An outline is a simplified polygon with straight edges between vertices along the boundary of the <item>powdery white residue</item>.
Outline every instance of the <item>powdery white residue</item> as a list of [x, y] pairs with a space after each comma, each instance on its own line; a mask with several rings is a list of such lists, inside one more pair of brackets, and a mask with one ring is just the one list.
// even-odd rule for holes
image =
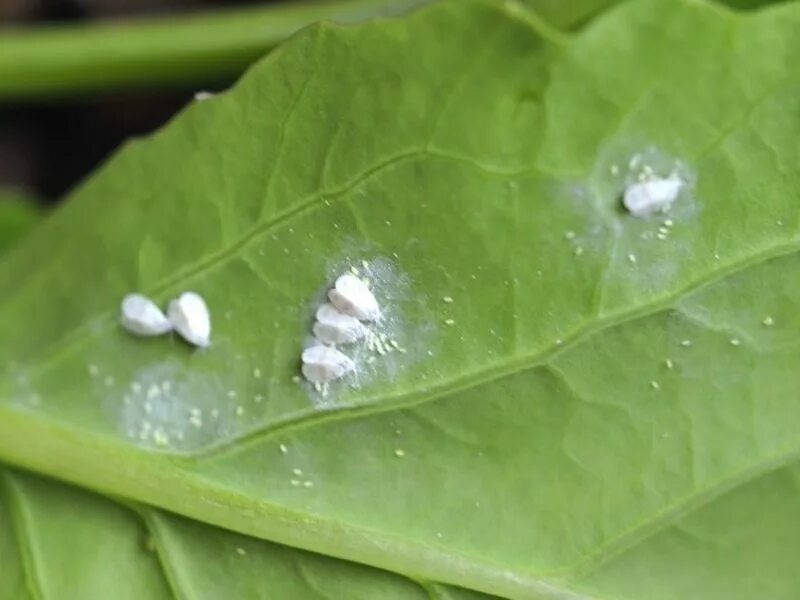
[[31, 383], [27, 370], [21, 369], [17, 363], [11, 363], [6, 366], [3, 374], [6, 380], [11, 383], [11, 388], [8, 392], [8, 400], [11, 404], [28, 408], [39, 408], [42, 404], [42, 395], [35, 389]]
[[135, 444], [153, 449], [174, 450], [191, 450], [240, 433], [242, 429], [241, 418], [236, 416], [237, 404], [230, 400], [225, 384], [215, 375], [186, 370], [178, 361], [167, 361], [140, 368], [128, 381], [118, 381], [112, 393], [107, 394], [106, 407], [115, 414], [121, 433]]

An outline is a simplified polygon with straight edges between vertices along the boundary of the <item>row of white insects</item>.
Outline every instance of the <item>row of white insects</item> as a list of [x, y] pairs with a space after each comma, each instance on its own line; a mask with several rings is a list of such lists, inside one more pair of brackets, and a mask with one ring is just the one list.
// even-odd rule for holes
[[[365, 282], [355, 275], [349, 273], [339, 277], [328, 293], [328, 301], [318, 308], [313, 329], [316, 344], [302, 351], [302, 373], [308, 381], [317, 386], [322, 386], [356, 369], [352, 359], [337, 349], [335, 345], [352, 344], [372, 334], [363, 323], [379, 320], [381, 312], [377, 300]], [[169, 303], [166, 314], [150, 299], [140, 294], [130, 294], [124, 297], [121, 304], [121, 325], [130, 332], [142, 336], [158, 336], [174, 330], [188, 342], [199, 347], [207, 347], [210, 343], [211, 324], [208, 308], [202, 297], [194, 292], [184, 292]]]
[[166, 314], [150, 299], [140, 294], [128, 294], [122, 299], [120, 320], [123, 327], [130, 332], [142, 336], [158, 336], [174, 330], [189, 343], [199, 347], [207, 347], [210, 343], [211, 326], [209, 313], [206, 303], [200, 295], [190, 291], [181, 294], [169, 303]]
[[301, 353], [302, 371], [305, 378], [324, 394], [327, 390], [327, 384], [355, 370], [355, 364], [352, 359], [336, 348], [336, 345], [351, 344], [373, 335], [364, 323], [379, 321], [381, 314], [380, 307], [376, 298], [365, 282], [355, 274], [347, 273], [337, 278], [333, 286], [328, 292], [328, 302], [323, 303], [316, 312], [313, 328], [316, 343]]

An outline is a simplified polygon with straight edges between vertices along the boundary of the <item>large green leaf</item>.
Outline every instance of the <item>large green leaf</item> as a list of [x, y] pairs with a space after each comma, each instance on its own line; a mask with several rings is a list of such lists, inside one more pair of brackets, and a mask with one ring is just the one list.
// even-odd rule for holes
[[[415, 583], [399, 576], [254, 539], [155, 510], [136, 506], [136, 514], [100, 497], [17, 472], [4, 471], [0, 493], [0, 573], [3, 583], [0, 599], [38, 598], [62, 600], [115, 597], [211, 599], [235, 597], [289, 600], [298, 598], [393, 599], [479, 600], [485, 596], [461, 589], [424, 582]], [[695, 597], [701, 589], [703, 597], [791, 599], [800, 587], [793, 560], [800, 548], [800, 509], [796, 501], [798, 474], [795, 466], [763, 476], [679, 522], [585, 578], [583, 585], [591, 590], [591, 597], [623, 599]]]
[[[520, 5], [453, 2], [433, 6], [400, 20], [349, 28], [314, 26], [260, 63], [229, 93], [191, 107], [154, 138], [130, 145], [72, 196], [68, 203], [0, 264], [0, 362], [7, 365], [0, 389], [0, 454], [5, 460], [242, 532], [430, 580], [443, 581], [502, 595], [533, 598], [632, 593], [653, 583], [641, 575], [626, 581], [629, 561], [610, 575], [586, 576], [627, 549], [646, 566], [669, 553], [671, 541], [651, 551], [653, 533], [694, 508], [717, 512], [713, 498], [795, 458], [800, 448], [798, 397], [798, 219], [800, 74], [794, 70], [800, 9], [794, 4], [742, 16], [699, 1], [653, 0], [621, 4], [569, 40], [543, 26]], [[338, 386], [324, 402], [293, 380], [313, 301], [339, 268], [364, 259], [392, 270], [375, 288], [393, 314], [394, 335], [409, 352], [381, 359], [356, 388]], [[162, 302], [185, 288], [204, 293], [215, 315], [214, 344], [207, 352], [193, 352], [177, 341], [132, 339], [118, 328], [115, 308], [124, 292], [140, 289]], [[655, 162], [679, 160], [697, 181], [675, 210], [668, 240], [655, 236], [661, 221], [633, 219], [618, 209], [624, 168], [642, 150]], [[748, 565], [780, 564], [775, 546], [753, 544], [759, 560], [714, 557], [720, 578]], [[778, 569], [772, 587], [789, 599], [798, 592], [792, 569]], [[732, 598], [733, 591], [713, 580], [702, 597]], [[758, 495], [741, 490], [730, 501], [754, 511]], [[704, 539], [696, 535], [682, 552], [702, 556]], [[793, 511], [780, 513], [786, 532], [796, 525]], [[653, 571], [663, 598], [674, 590]]]
[[427, 589], [439, 589], [453, 598], [472, 598], [467, 591], [416, 582], [386, 572], [272, 544], [143, 507], [135, 507], [136, 512], [96, 495], [22, 473], [4, 470], [0, 490], [0, 577], [0, 598], [14, 600], [29, 598], [62, 600], [103, 598], [216, 600], [225, 598], [270, 599], [356, 599], [421, 600], [428, 597]]

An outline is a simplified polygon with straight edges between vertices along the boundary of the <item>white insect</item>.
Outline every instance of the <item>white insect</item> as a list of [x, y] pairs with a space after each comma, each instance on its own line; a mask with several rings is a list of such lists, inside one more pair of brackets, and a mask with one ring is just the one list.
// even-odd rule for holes
[[145, 336], [154, 336], [164, 334], [172, 329], [172, 325], [165, 315], [152, 300], [140, 294], [128, 294], [122, 299], [120, 320], [123, 327], [134, 334]]
[[207, 347], [210, 342], [210, 333], [211, 329], [209, 311], [203, 298], [194, 292], [186, 292], [170, 302], [168, 309], [168, 317], [174, 328], [185, 340], [196, 346]]
[[654, 177], [628, 185], [624, 191], [623, 203], [626, 209], [635, 217], [645, 217], [657, 212], [667, 212], [678, 196], [684, 184], [681, 178], [673, 174], [666, 178]]
[[328, 295], [331, 302], [339, 311], [363, 321], [370, 321], [377, 320], [380, 315], [379, 305], [375, 297], [363, 281], [354, 275], [350, 274], [341, 275], [336, 281], [334, 288], [329, 291]]
[[366, 335], [366, 329], [358, 319], [353, 316], [342, 313], [330, 303], [325, 303], [319, 307], [316, 313], [316, 321], [313, 327], [314, 335], [322, 342], [326, 344], [345, 344], [355, 342]]
[[350, 358], [335, 348], [322, 345], [316, 345], [304, 350], [301, 357], [303, 363], [302, 372], [306, 379], [312, 383], [323, 384], [337, 379], [354, 370], [356, 365]]

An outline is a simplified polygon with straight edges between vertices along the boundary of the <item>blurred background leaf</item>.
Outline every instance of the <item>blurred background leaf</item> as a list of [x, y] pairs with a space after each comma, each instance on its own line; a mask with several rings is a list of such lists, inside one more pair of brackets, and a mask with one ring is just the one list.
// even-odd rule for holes
[[42, 211], [34, 201], [20, 190], [9, 188], [0, 188], [0, 253], [5, 252], [27, 233], [32, 226], [37, 222], [42, 215]]

